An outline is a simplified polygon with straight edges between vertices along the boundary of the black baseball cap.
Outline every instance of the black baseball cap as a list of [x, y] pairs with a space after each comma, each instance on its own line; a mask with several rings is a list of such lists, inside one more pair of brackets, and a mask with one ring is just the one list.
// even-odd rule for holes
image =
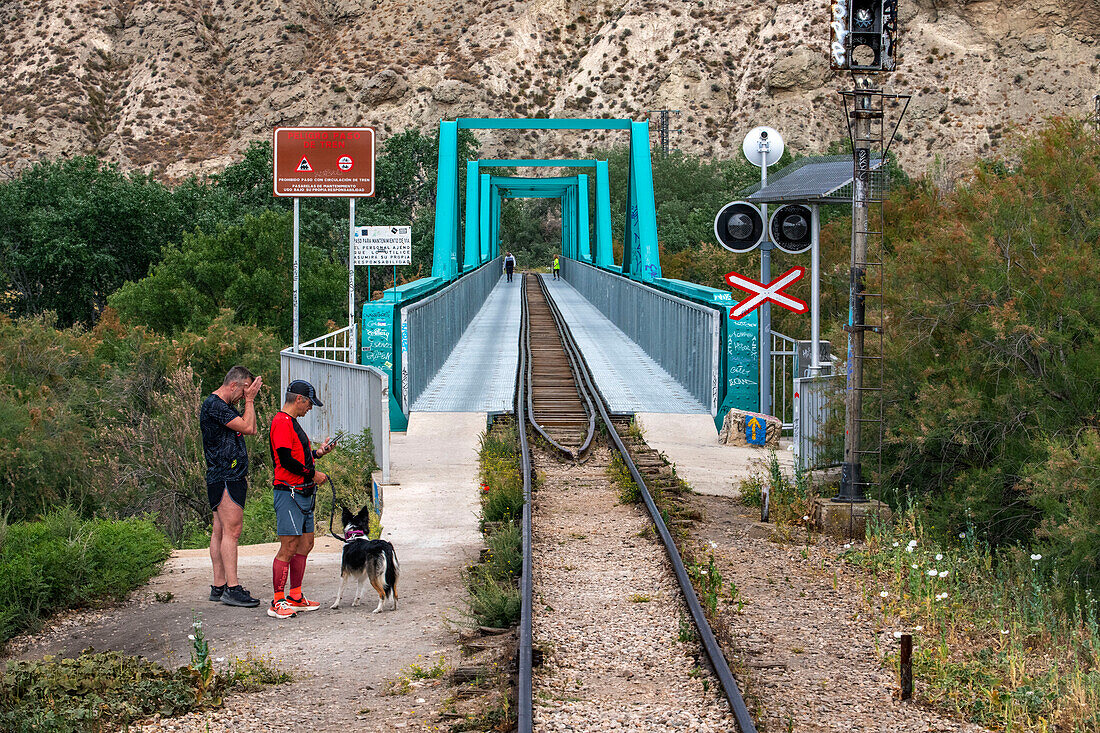
[[318, 398], [315, 390], [312, 384], [304, 380], [294, 380], [287, 386], [287, 394], [294, 394], [307, 397], [315, 406], [322, 408], [323, 404]]

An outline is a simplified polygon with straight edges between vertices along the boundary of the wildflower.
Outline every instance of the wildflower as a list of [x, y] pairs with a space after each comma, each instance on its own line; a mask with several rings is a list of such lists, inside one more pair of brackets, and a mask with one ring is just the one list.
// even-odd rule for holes
[[913, 549], [913, 547], [914, 546], [910, 545], [906, 547], [906, 552], [911, 553], [912, 553]]
[[909, 541], [908, 546], [910, 547], [914, 547], [918, 544], [917, 540], [913, 539]]
[[718, 546], [716, 542], [712, 541], [709, 542], [711, 543], [709, 543], [712, 549], [717, 549]]
[[1040, 554], [1031, 554], [1029, 558], [1033, 561], [1038, 561], [1042, 559], [1042, 555]]
[[893, 636], [900, 639], [902, 636], [902, 632], [898, 631], [894, 631], [896, 632], [893, 632]]
[[899, 546], [899, 543], [895, 541], [895, 542], [892, 543], [892, 545], [895, 549], [896, 548]]
[[1006, 635], [1010, 633], [1011, 632], [1007, 629], [1003, 629], [1000, 631], [1001, 635]]
[[914, 563], [910, 565], [912, 569], [918, 569], [918, 565], [915, 563]]
[[942, 554], [938, 554], [934, 557], [937, 561], [941, 561], [943, 559], [943, 555]]
[[192, 634], [193, 635], [188, 635], [188, 639], [192, 641], [194, 641], [196, 637]]
[[943, 571], [939, 572], [938, 577], [942, 579], [942, 578], [946, 578], [950, 572], [945, 570], [946, 571]]
[[225, 658], [223, 657], [219, 657], [215, 659], [215, 661], [220, 663], [225, 661]]
[[802, 519], [804, 520], [802, 521], [807, 521], [809, 520], [809, 516], [808, 515], [804, 515]]
[[884, 590], [879, 593], [880, 597], [884, 598], [888, 597], [889, 593], [885, 590]]
[[921, 625], [917, 625], [914, 629], [915, 631], [919, 632], [923, 631], [923, 626]]
[[959, 538], [961, 539], [965, 539], [966, 536], [964, 531], [959, 533]]
[[850, 543], [846, 543], [844, 546], [844, 549], [848, 549], [852, 546], [851, 545]]
[[937, 576], [938, 573], [936, 569], [932, 568], [927, 571], [927, 575], [930, 576]]

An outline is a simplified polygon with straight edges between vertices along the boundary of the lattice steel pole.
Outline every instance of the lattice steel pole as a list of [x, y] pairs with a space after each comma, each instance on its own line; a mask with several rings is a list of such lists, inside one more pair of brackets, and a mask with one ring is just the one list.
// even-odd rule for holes
[[840, 491], [835, 500], [847, 502], [864, 502], [869, 501], [863, 489], [862, 466], [861, 461], [864, 358], [866, 323], [865, 313], [866, 271], [871, 190], [871, 148], [873, 123], [881, 124], [883, 112], [881, 106], [873, 104], [877, 93], [870, 76], [856, 76], [856, 89], [854, 107], [851, 114], [854, 172], [849, 307], [847, 369], [845, 409], [846, 408], [844, 453]]

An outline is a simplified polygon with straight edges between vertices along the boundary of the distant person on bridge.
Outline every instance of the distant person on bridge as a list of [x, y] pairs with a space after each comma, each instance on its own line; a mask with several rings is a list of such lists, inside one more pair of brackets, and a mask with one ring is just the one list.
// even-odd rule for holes
[[507, 282], [512, 282], [513, 278], [513, 274], [515, 267], [516, 259], [509, 251], [504, 258], [504, 267], [507, 277]]
[[553, 261], [552, 269], [553, 275], [553, 279], [556, 280], [560, 279], [560, 262], [559, 255], [555, 255]]
[[[274, 471], [273, 499], [280, 547], [273, 562], [274, 597], [267, 614], [279, 620], [294, 617], [300, 611], [311, 611], [319, 608], [319, 603], [305, 598], [301, 589], [307, 557], [314, 544], [314, 512], [316, 487], [327, 480], [327, 475], [315, 469], [314, 460], [330, 452], [334, 446], [331, 440], [325, 442], [320, 449], [311, 449], [309, 439], [297, 421], [315, 406], [323, 406], [311, 384], [304, 380], [293, 380], [288, 386], [284, 404], [272, 420], [269, 439]], [[291, 586], [289, 592], [285, 590], [288, 577]]]
[[[262, 377], [256, 377], [244, 366], [234, 366], [227, 373], [221, 386], [206, 398], [199, 409], [199, 421], [206, 467], [207, 498], [214, 516], [209, 551], [213, 568], [214, 583], [208, 600], [234, 606], [255, 607], [260, 602], [240, 585], [237, 570], [237, 543], [243, 527], [243, 514], [247, 485], [248, 455], [243, 436], [257, 434], [254, 400], [262, 385]], [[245, 402], [243, 417], [233, 406], [243, 398]]]

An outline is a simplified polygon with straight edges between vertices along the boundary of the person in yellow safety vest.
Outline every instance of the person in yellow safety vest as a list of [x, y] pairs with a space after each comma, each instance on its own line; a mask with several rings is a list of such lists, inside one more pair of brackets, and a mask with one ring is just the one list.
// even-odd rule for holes
[[552, 269], [553, 271], [553, 279], [556, 280], [560, 279], [560, 264], [559, 255], [555, 255], [554, 257]]

